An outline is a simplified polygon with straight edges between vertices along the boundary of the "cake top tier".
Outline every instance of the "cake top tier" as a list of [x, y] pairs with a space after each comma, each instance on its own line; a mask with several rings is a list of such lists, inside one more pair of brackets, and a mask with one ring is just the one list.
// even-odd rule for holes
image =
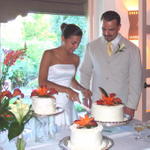
[[120, 98], [116, 97], [116, 94], [114, 93], [107, 94], [107, 93], [103, 88], [99, 87], [101, 94], [102, 98], [100, 98], [100, 99], [96, 101], [97, 105], [106, 105], [111, 106], [115, 105], [122, 104], [122, 102]]
[[80, 117], [80, 119], [79, 120], [75, 120], [73, 124], [76, 124], [77, 126], [77, 128], [91, 128], [99, 126], [98, 125], [96, 121], [95, 121], [93, 117], [89, 117], [88, 115], [83, 116], [85, 117]]

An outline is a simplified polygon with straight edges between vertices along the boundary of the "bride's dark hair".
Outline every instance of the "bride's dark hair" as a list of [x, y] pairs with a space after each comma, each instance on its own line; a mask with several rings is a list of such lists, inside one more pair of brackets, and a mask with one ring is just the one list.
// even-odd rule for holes
[[83, 34], [81, 29], [76, 25], [74, 24], [70, 24], [62, 23], [61, 25], [62, 37], [63, 35], [65, 39], [69, 38], [69, 37], [74, 35], [77, 36], [81, 36], [82, 38], [82, 34]]

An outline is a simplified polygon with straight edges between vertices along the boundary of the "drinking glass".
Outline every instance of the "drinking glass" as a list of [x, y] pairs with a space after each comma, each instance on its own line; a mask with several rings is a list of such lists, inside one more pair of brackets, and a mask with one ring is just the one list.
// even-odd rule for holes
[[143, 139], [143, 137], [141, 133], [144, 129], [145, 127], [145, 125], [144, 124], [140, 122], [141, 123], [135, 123], [134, 125], [134, 129], [137, 133], [135, 137], [136, 140]]

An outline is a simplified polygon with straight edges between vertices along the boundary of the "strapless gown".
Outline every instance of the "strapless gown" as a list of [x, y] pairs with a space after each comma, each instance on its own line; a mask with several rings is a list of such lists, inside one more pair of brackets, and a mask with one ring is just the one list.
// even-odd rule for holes
[[[64, 112], [58, 115], [56, 115], [54, 121], [57, 126], [59, 126], [70, 125], [73, 121], [77, 119], [77, 114], [74, 108], [74, 106], [73, 101], [69, 100], [66, 94], [67, 93], [58, 93], [58, 95], [55, 95], [56, 101], [56, 106], [61, 107], [64, 109]], [[57, 64], [50, 66], [48, 72], [48, 80], [55, 83], [63, 86], [70, 87], [72, 78], [74, 77], [75, 73], [75, 66], [72, 64]]]

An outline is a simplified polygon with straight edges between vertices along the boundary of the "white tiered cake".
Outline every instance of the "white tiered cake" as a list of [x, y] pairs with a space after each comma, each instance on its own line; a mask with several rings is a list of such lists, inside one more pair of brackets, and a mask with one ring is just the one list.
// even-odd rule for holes
[[101, 124], [96, 123], [94, 120], [94, 118], [89, 118], [86, 114], [84, 119], [81, 116], [80, 120], [75, 121], [70, 127], [71, 131], [70, 140], [68, 143], [68, 146], [70, 150], [100, 150], [106, 146], [106, 142], [107, 141], [103, 140], [103, 137], [101, 133], [103, 128]]
[[57, 91], [54, 89], [47, 89], [46, 87], [42, 87], [37, 89], [36, 89], [32, 91], [31, 95], [32, 103], [32, 107], [35, 113], [41, 115], [50, 115], [55, 113], [56, 111], [56, 101], [54, 96], [52, 95], [57, 94]]
[[54, 114], [56, 111], [56, 102], [54, 98], [47, 97], [43, 97], [33, 96], [32, 99], [32, 107], [35, 113], [41, 115], [47, 115]]
[[124, 116], [123, 109], [124, 105], [122, 103], [120, 98], [116, 97], [116, 94], [112, 93], [108, 95], [104, 89], [100, 88], [101, 93], [102, 97], [101, 99], [97, 101], [92, 104], [92, 108], [91, 110], [92, 114], [96, 121], [105, 122], [120, 122], [124, 121]]
[[125, 107], [121, 104], [112, 106], [100, 105], [99, 106], [96, 102], [92, 104], [92, 114], [96, 121], [107, 122], [120, 122], [124, 120], [123, 113], [123, 107]]

